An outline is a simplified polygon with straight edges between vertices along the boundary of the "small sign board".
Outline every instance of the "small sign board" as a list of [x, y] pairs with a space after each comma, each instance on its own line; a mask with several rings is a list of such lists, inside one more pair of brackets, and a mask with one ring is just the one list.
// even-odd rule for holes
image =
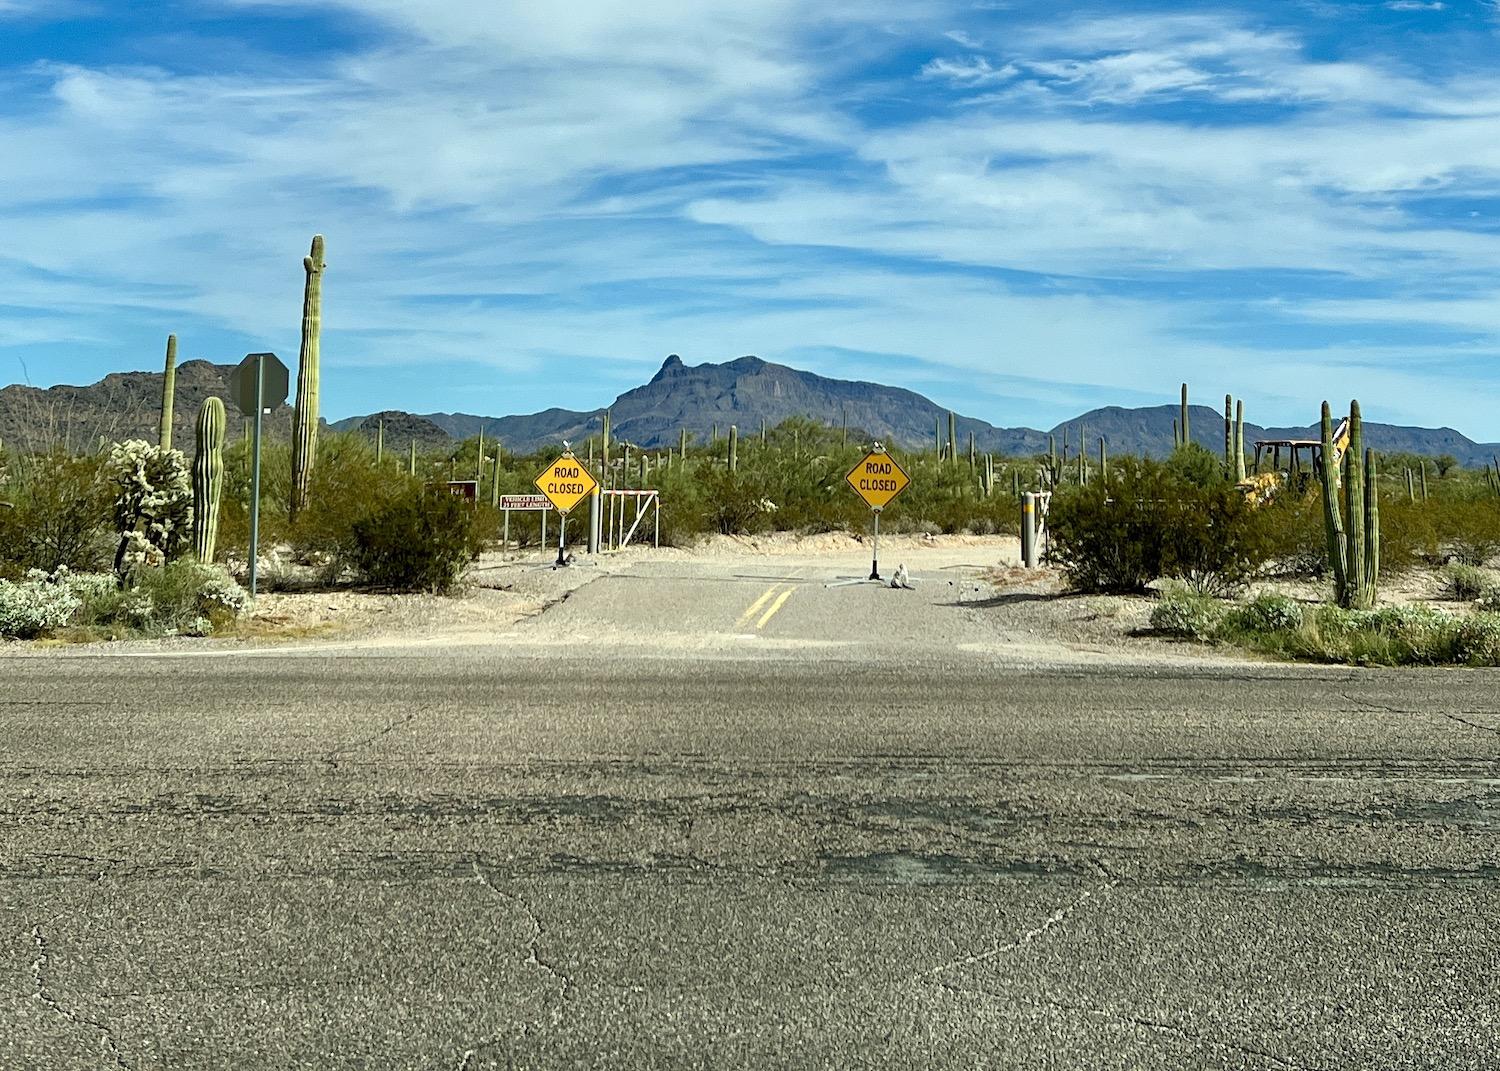
[[598, 483], [581, 461], [568, 450], [535, 479], [535, 485], [561, 514], [565, 515], [598, 488]]
[[886, 451], [877, 449], [866, 455], [846, 476], [847, 482], [872, 510], [879, 511], [887, 505], [909, 485], [910, 477]]
[[229, 376], [229, 391], [231, 400], [246, 416], [254, 416], [256, 409], [256, 386], [257, 364], [262, 366], [262, 380], [261, 403], [263, 408], [271, 409], [286, 402], [290, 384], [289, 372], [285, 364], [273, 353], [248, 354]]
[[476, 502], [478, 495], [478, 481], [472, 480], [454, 480], [447, 483], [447, 487], [451, 494], [462, 498], [471, 503]]
[[553, 507], [547, 496], [539, 494], [517, 494], [515, 495], [501, 495], [499, 501], [499, 508], [503, 510], [547, 510]]

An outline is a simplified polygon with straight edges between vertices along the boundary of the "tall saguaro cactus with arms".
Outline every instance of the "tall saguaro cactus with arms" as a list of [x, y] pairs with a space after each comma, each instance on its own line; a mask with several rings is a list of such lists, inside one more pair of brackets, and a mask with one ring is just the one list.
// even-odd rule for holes
[[310, 254], [304, 258], [305, 284], [292, 450], [292, 482], [291, 511], [293, 516], [306, 506], [310, 490], [311, 477], [316, 461], [319, 418], [320, 356], [322, 280], [325, 265], [323, 235], [314, 235]]

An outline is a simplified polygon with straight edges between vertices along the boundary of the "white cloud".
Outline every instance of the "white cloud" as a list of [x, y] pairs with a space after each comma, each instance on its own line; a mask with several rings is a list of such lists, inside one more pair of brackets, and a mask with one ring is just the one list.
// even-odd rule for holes
[[952, 60], [940, 57], [932, 60], [923, 66], [920, 73], [923, 78], [938, 79], [968, 87], [998, 84], [1012, 80], [1020, 73], [1020, 68], [1013, 64], [1008, 64], [998, 69], [992, 66], [989, 60], [981, 56]]
[[[1467, 196], [1500, 190], [1500, 85], [1489, 72], [1425, 80], [1378, 61], [1309, 61], [1295, 35], [1223, 16], [1119, 16], [949, 30], [962, 55], [937, 55], [895, 84], [860, 73], [867, 59], [942, 40], [955, 15], [933, 3], [745, 4], [589, 1], [564, 8], [509, 3], [466, 8], [432, 0], [349, 0], [339, 5], [387, 28], [382, 45], [285, 74], [181, 75], [162, 70], [52, 66], [9, 75], [12, 101], [49, 99], [0, 111], [0, 228], [6, 235], [0, 293], [48, 318], [0, 329], [0, 347], [51, 337], [96, 342], [120, 316], [157, 319], [166, 331], [185, 316], [295, 351], [302, 254], [314, 229], [329, 235], [329, 367], [451, 359], [522, 372], [559, 353], [614, 363], [599, 376], [632, 380], [671, 350], [702, 361], [750, 352], [819, 362], [818, 352], [914, 354], [961, 406], [986, 384], [1052, 377], [1062, 385], [1027, 416], [994, 388], [990, 418], [1047, 423], [1089, 390], [1131, 392], [1188, 379], [1221, 381], [1270, 416], [1307, 403], [1277, 392], [1344, 393], [1351, 365], [1390, 397], [1492, 428], [1473, 384], [1448, 386], [1412, 369], [1455, 356], [1439, 349], [1255, 347], [1230, 332], [1205, 345], [1247, 302], [1181, 299], [1174, 289], [1199, 273], [1268, 268], [1361, 277], [1387, 297], [1334, 303], [1291, 292], [1278, 317], [1326, 324], [1495, 324], [1488, 295], [1451, 303], [1400, 301], [1398, 283], [1465, 276], [1493, 289], [1494, 237], [1407, 214], [1411, 193]], [[1143, 118], [1142, 104], [1177, 99], [1280, 102], [1287, 114], [1242, 125]], [[1080, 277], [1020, 288], [944, 264]], [[1123, 280], [1138, 296], [1107, 296]]]

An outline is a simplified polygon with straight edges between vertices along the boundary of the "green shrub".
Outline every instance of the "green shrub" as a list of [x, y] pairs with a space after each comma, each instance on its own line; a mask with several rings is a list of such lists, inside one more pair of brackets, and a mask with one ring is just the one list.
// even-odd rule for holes
[[[308, 504], [289, 531], [292, 548], [300, 560], [320, 566], [324, 582], [333, 582], [349, 571], [366, 572], [365, 564], [371, 560], [369, 547], [362, 547], [358, 527], [404, 504], [418, 501], [423, 495], [421, 482], [408, 475], [405, 469], [392, 464], [376, 467], [371, 446], [358, 436], [347, 434], [320, 438], [319, 459], [312, 476]], [[472, 518], [465, 522], [466, 537], [473, 525]], [[451, 497], [444, 487], [442, 493]]]
[[1272, 634], [1295, 632], [1303, 626], [1305, 616], [1303, 608], [1297, 601], [1287, 596], [1273, 593], [1263, 593], [1247, 603], [1234, 607], [1226, 616], [1226, 627], [1243, 632]]
[[1048, 524], [1052, 544], [1051, 559], [1061, 566], [1075, 590], [1098, 593], [1125, 593], [1139, 591], [1156, 578], [1176, 578], [1200, 594], [1227, 595], [1243, 587], [1264, 565], [1268, 558], [1263, 526], [1241, 493], [1222, 479], [1205, 487], [1182, 478], [1166, 465], [1135, 458], [1123, 458], [1112, 464], [1110, 481], [1097, 481], [1083, 488], [1071, 487], [1053, 497]]
[[85, 571], [106, 568], [114, 546], [111, 512], [112, 496], [103, 475], [101, 458], [56, 453], [12, 459], [0, 497], [12, 506], [0, 508], [0, 575], [15, 579], [37, 569], [49, 574], [61, 567]]
[[[1399, 497], [1386, 495], [1380, 506], [1381, 549], [1381, 570], [1383, 575], [1394, 576], [1434, 561], [1438, 558], [1439, 544], [1434, 509], [1439, 508], [1435, 502], [1409, 502], [1403, 490]], [[1321, 501], [1318, 508], [1321, 526]]]
[[1327, 545], [1320, 492], [1299, 494], [1284, 488], [1270, 503], [1258, 509], [1258, 518], [1265, 542], [1264, 546], [1271, 572], [1279, 576], [1320, 578], [1328, 571]]
[[1149, 617], [1151, 628], [1164, 634], [1204, 642], [1214, 638], [1223, 616], [1222, 605], [1216, 600], [1181, 586], [1174, 585], [1163, 590]]
[[1464, 619], [1459, 623], [1452, 638], [1451, 655], [1453, 661], [1476, 666], [1500, 666], [1500, 614], [1481, 612]]
[[1462, 564], [1479, 567], [1500, 554], [1500, 498], [1481, 498], [1428, 503], [1439, 544], [1452, 559]]
[[1443, 568], [1444, 596], [1454, 601], [1476, 601], [1492, 586], [1489, 575], [1479, 568], [1454, 561]]
[[441, 594], [450, 591], [482, 548], [474, 508], [444, 487], [432, 487], [420, 494], [384, 504], [353, 523], [352, 564], [361, 580], [373, 586], [399, 591], [428, 591]]
[[248, 594], [221, 568], [183, 558], [160, 568], [140, 570], [135, 588], [100, 583], [98, 577], [74, 578], [74, 587], [83, 602], [74, 623], [86, 628], [104, 629], [117, 636], [135, 633], [155, 635], [206, 635], [234, 621], [248, 606]]
[[1217, 488], [1226, 484], [1227, 478], [1222, 458], [1197, 442], [1191, 441], [1176, 448], [1165, 462], [1166, 471], [1177, 481], [1201, 488]]

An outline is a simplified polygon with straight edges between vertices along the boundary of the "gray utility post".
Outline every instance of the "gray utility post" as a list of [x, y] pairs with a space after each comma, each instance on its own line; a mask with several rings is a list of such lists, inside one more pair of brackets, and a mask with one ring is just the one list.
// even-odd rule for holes
[[253, 599], [258, 591], [258, 534], [263, 413], [285, 402], [290, 382], [288, 369], [274, 353], [248, 354], [232, 374], [230, 380], [230, 397], [245, 416], [253, 416], [252, 471], [249, 547], [249, 593]]
[[1033, 492], [1025, 492], [1022, 497], [1021, 518], [1021, 548], [1022, 564], [1027, 568], [1033, 568], [1037, 565], [1036, 524], [1037, 495]]

